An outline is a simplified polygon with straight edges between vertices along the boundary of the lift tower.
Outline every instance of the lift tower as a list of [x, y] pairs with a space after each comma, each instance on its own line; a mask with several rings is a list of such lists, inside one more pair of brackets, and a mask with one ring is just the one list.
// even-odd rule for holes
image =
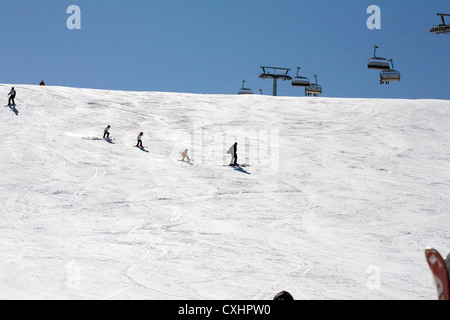
[[450, 14], [437, 13], [437, 16], [440, 16], [443, 23], [437, 26], [433, 26], [430, 30], [430, 32], [437, 34], [450, 34], [450, 25], [449, 25], [445, 23], [445, 18], [443, 17], [450, 17]]
[[288, 80], [292, 80], [291, 76], [289, 76], [289, 73], [291, 69], [274, 67], [261, 66], [262, 72], [263, 70], [262, 74], [260, 74], [259, 78], [264, 79], [273, 79], [273, 96], [277, 96], [277, 83], [278, 79], [280, 79], [284, 81]]

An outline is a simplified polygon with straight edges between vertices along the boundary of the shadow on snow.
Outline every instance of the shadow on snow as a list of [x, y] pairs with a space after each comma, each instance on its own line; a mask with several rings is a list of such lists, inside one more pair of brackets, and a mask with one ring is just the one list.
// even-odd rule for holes
[[16, 116], [18, 116], [19, 112], [16, 108], [16, 106], [14, 105], [9, 105], [10, 110], [15, 113]]

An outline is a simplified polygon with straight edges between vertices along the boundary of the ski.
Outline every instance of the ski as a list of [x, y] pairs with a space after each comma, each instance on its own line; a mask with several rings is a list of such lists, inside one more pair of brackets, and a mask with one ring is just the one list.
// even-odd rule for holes
[[432, 248], [426, 248], [425, 253], [426, 258], [430, 268], [433, 274], [434, 279], [436, 283], [438, 294], [438, 300], [450, 300], [450, 295], [449, 274], [447, 269], [446, 262], [442, 257], [438, 251]]
[[225, 167], [238, 167], [242, 168], [249, 167], [249, 165], [245, 164], [240, 164], [236, 165], [222, 165]]

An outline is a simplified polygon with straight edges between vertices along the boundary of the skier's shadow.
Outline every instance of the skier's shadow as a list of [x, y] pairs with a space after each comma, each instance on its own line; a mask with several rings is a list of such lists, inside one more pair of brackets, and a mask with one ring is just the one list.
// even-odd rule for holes
[[234, 170], [245, 174], [251, 175], [251, 173], [250, 173], [241, 167], [235, 166], [234, 165]]
[[138, 147], [140, 150], [146, 153], [149, 153], [149, 151], [143, 148], [139, 147]]
[[108, 139], [103, 139], [110, 144], [115, 144], [112, 140]]
[[15, 113], [16, 116], [18, 116], [19, 112], [16, 108], [16, 106], [14, 105], [9, 105], [10, 110]]

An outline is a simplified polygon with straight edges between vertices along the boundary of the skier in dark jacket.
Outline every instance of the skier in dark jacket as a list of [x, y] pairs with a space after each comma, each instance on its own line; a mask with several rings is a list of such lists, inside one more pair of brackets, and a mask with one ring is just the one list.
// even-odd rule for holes
[[239, 165], [237, 163], [238, 156], [237, 155], [237, 147], [238, 143], [236, 141], [230, 148], [227, 153], [232, 155], [232, 157], [231, 161], [230, 166], [235, 166]]
[[8, 106], [15, 106], [15, 102], [14, 100], [16, 95], [16, 91], [15, 91], [14, 87], [13, 87], [8, 95], [10, 96], [8, 102]]

